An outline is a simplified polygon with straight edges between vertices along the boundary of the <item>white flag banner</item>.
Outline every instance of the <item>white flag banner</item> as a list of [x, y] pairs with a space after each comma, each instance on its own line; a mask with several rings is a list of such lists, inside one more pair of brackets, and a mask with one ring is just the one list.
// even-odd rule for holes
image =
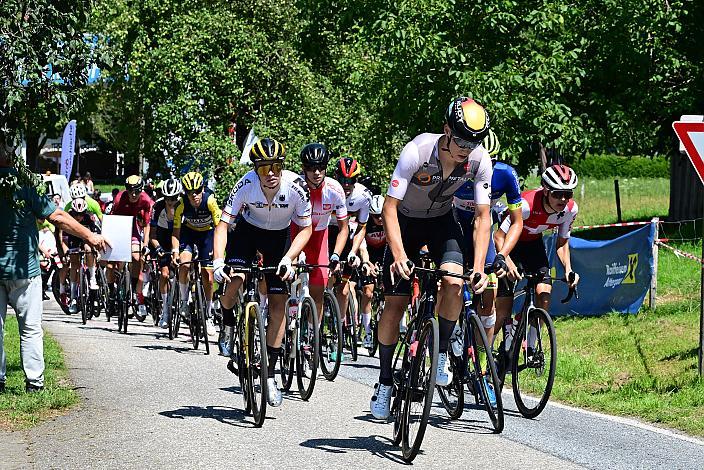
[[252, 128], [246, 138], [242, 154], [240, 161], [240, 164], [244, 165], [251, 164], [250, 158], [249, 157], [249, 153], [254, 144], [258, 140], [254, 132], [254, 128]]
[[127, 262], [131, 261], [131, 240], [133, 216], [105, 215], [102, 222], [102, 235], [110, 242], [111, 246], [108, 246], [105, 253], [104, 259], [108, 261], [116, 261]]
[[61, 151], [60, 172], [70, 183], [71, 180], [71, 173], [74, 159], [75, 151], [76, 127], [76, 120], [71, 120], [66, 126], [63, 134]]

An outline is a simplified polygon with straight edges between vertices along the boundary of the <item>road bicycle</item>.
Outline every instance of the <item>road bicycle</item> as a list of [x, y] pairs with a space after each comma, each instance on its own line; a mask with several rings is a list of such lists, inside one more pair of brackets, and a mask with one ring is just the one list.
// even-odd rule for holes
[[333, 381], [336, 377], [339, 371], [343, 357], [343, 325], [339, 305], [333, 289], [327, 287], [324, 291], [322, 321], [320, 327], [320, 337], [319, 342], [320, 348], [320, 368], [326, 380]]
[[264, 321], [259, 305], [259, 296], [258, 283], [263, 274], [276, 272], [277, 267], [260, 267], [256, 261], [249, 268], [237, 266], [225, 266], [225, 274], [242, 273], [246, 275], [243, 285], [244, 291], [240, 302], [236, 302], [233, 310], [236, 320], [234, 336], [233, 353], [227, 366], [232, 373], [238, 376], [245, 403], [245, 413], [252, 413], [256, 427], [262, 427], [266, 416], [268, 364], [266, 336]]
[[[503, 387], [507, 372], [511, 372], [513, 395], [519, 412], [526, 418], [534, 418], [540, 414], [547, 404], [553, 386], [557, 360], [557, 347], [555, 330], [551, 316], [543, 309], [535, 306], [536, 287], [545, 277], [547, 269], [543, 268], [537, 273], [525, 273], [526, 285], [514, 294], [515, 298], [525, 295], [522, 307], [513, 320], [509, 318], [503, 330], [503, 338], [498, 348], [494, 352], [499, 381]], [[562, 303], [568, 303], [574, 295], [578, 299], [576, 288], [571, 288]], [[556, 281], [571, 283], [574, 279], [574, 273], [570, 273], [570, 279], [556, 279]]]
[[115, 307], [117, 311], [118, 321], [118, 332], [125, 334], [127, 333], [128, 321], [132, 308], [132, 314], [134, 309], [131, 274], [129, 268], [130, 262], [121, 262], [121, 268], [114, 271], [117, 289], [116, 290], [116, 300]]
[[[79, 257], [78, 262], [79, 266], [78, 279], [78, 302], [81, 313], [81, 318], [84, 325], [98, 313], [98, 305], [99, 290], [93, 290], [88, 288], [90, 284], [90, 276], [88, 268], [85, 263], [85, 257], [89, 254], [97, 258], [93, 250], [88, 251], [79, 249], [69, 250], [69, 254], [77, 254]], [[98, 277], [97, 268], [97, 259], [96, 262], [96, 282]]]
[[188, 282], [190, 294], [188, 300], [182, 299], [177, 279], [173, 283], [170, 298], [171, 299], [170, 338], [177, 338], [181, 320], [181, 307], [185, 301], [188, 306], [188, 314], [186, 320], [188, 326], [193, 348], [197, 350], [202, 340], [205, 350], [205, 354], [208, 355], [210, 351], [207, 328], [207, 307], [201, 274], [201, 266], [197, 247], [194, 247], [193, 258], [189, 262], [178, 263], [180, 266], [185, 265], [189, 265]]
[[350, 284], [350, 280], [355, 270], [344, 261], [340, 261], [340, 271], [335, 273], [337, 280], [336, 285], [336, 289], [343, 289], [342, 283], [348, 283], [349, 288], [348, 297], [347, 308], [345, 312], [341, 312], [342, 322], [342, 353], [346, 348], [350, 353], [351, 359], [356, 362], [358, 358], [357, 317], [358, 305], [355, 291]]
[[[371, 312], [369, 332], [370, 340], [366, 349], [370, 357], [374, 357], [378, 349], [378, 324], [383, 311], [385, 302], [383, 294], [383, 288], [381, 280], [381, 266], [377, 265], [377, 271], [379, 274], [374, 279], [374, 287], [371, 304]], [[361, 304], [361, 291], [358, 290], [358, 303]]]
[[[481, 303], [481, 295], [472, 295], [466, 276], [452, 276], [466, 279], [463, 288], [463, 297], [464, 307], [458, 321], [458, 334], [451, 341], [451, 347], [448, 351], [449, 367], [453, 374], [453, 381], [445, 387], [437, 387], [441, 401], [451, 419], [458, 419], [463, 413], [465, 398], [465, 384], [468, 392], [474, 396], [475, 403], [486, 410], [492, 423], [495, 433], [502, 433], [504, 426], [503, 405], [500, 392], [501, 386], [491, 350], [491, 345], [488, 340], [482, 323], [473, 306], [476, 300]], [[489, 385], [495, 394], [495, 405], [491, 405]], [[486, 360], [486, 366], [483, 370], [481, 361], [483, 355]], [[476, 273], [474, 277], [480, 275]]]
[[319, 338], [319, 320], [316, 305], [310, 294], [309, 287], [309, 271], [318, 265], [305, 265], [305, 253], [300, 253], [298, 263], [293, 265], [297, 272], [297, 278], [288, 285], [290, 294], [285, 305], [286, 326], [280, 359], [280, 373], [282, 381], [282, 389], [288, 391], [292, 384], [294, 369], [301, 398], [307, 401], [312, 394], [316, 381], [320, 355]]

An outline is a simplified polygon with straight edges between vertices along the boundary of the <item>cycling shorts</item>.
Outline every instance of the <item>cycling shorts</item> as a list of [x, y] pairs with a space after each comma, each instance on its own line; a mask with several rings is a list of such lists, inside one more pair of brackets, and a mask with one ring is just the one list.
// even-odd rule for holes
[[161, 244], [161, 247], [166, 251], [165, 255], [161, 257], [157, 257], [156, 249], [150, 248], [150, 256], [153, 258], [157, 258], [157, 264], [159, 268], [162, 268], [171, 265], [170, 247], [168, 250], [165, 245]]
[[[432, 259], [438, 267], [446, 263], [452, 263], [463, 267], [462, 232], [451, 211], [441, 216], [426, 218], [410, 218], [398, 212], [398, 220], [403, 246], [407, 256], [417, 265], [420, 260], [419, 253], [422, 246], [427, 245]], [[386, 295], [410, 295], [411, 291], [410, 281], [402, 280], [395, 286], [391, 283], [390, 267], [394, 260], [390, 248], [387, 244], [383, 267], [383, 284]]]
[[[473, 231], [474, 229], [474, 214], [465, 211], [455, 210], [456, 218], [461, 227], [463, 234], [463, 247], [465, 260], [469, 267], [471, 268], [473, 264], [474, 254]], [[485, 263], [487, 267], [492, 265], [496, 256], [496, 249], [493, 237], [494, 229], [493, 224], [490, 231], [489, 243], [486, 256]]]
[[194, 248], [197, 247], [198, 255], [201, 262], [201, 266], [207, 267], [212, 265], [213, 240], [214, 230], [204, 231], [196, 231], [184, 226], [181, 228], [180, 235], [180, 251], [194, 253]]
[[[339, 227], [335, 225], [329, 225], [328, 228], [328, 236], [327, 240], [328, 246], [328, 253], [332, 254], [335, 250], [336, 241], [339, 233]], [[344, 247], [341, 254], [339, 252], [340, 260], [346, 260], [352, 246], [352, 239], [348, 237]]]
[[[536, 240], [518, 241], [516, 245], [511, 252], [510, 257], [516, 265], [522, 268], [523, 272], [536, 273], [545, 267], [546, 273], [540, 283], [552, 285], [552, 280], [549, 269], [549, 264], [542, 237]], [[508, 297], [512, 296], [515, 288], [515, 282], [506, 280], [504, 287], [501, 282], [499, 284], [498, 297]]]
[[[257, 227], [242, 219], [228, 235], [225, 260], [226, 264], [241, 267], [250, 267], [257, 258], [257, 252], [261, 253], [264, 267], [276, 266], [284, 256], [290, 245], [289, 228], [277, 230], [264, 229]], [[277, 275], [273, 273], [265, 273], [267, 292], [271, 294], [287, 294], [287, 287], [283, 280]]]

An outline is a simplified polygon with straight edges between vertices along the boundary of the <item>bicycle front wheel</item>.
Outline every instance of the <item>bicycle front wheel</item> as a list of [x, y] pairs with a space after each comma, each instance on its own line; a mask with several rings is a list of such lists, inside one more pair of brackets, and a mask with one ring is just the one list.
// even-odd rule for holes
[[248, 319], [246, 330], [246, 343], [247, 383], [249, 402], [255, 426], [261, 428], [265, 419], [267, 400], [267, 385], [268, 361], [266, 343], [266, 334], [263, 319], [258, 305], [253, 302], [247, 305], [246, 312]]
[[[539, 415], [546, 406], [550, 396], [553, 385], [556, 367], [557, 355], [557, 348], [555, 330], [551, 317], [544, 309], [534, 308], [527, 312], [527, 321], [521, 321], [517, 329], [514, 339], [512, 362], [512, 375], [513, 393], [518, 409], [524, 417], [533, 418]], [[526, 331], [526, 322], [528, 326]]]
[[411, 462], [416, 456], [422, 443], [432, 405], [433, 394], [435, 387], [439, 348], [439, 331], [438, 322], [434, 317], [424, 322], [415, 343], [410, 346], [416, 350], [410, 362], [410, 373], [404, 406], [404, 415], [402, 419], [403, 432], [402, 439], [402, 453], [404, 461]]
[[[502, 433], [504, 426], [504, 417], [502, 399], [500, 389], [500, 383], [490, 346], [487, 339], [484, 328], [478, 315], [472, 313], [469, 317], [469, 328], [470, 336], [469, 340], [471, 347], [468, 362], [468, 374], [473, 384], [475, 394], [489, 415], [495, 433]], [[482, 370], [480, 350], [485, 352], [487, 366], [484, 372]], [[495, 406], [491, 404], [491, 395], [495, 396]]]
[[464, 405], [464, 383], [462, 369], [462, 360], [448, 351], [449, 360], [450, 360], [449, 368], [453, 375], [453, 381], [446, 387], [437, 386], [440, 399], [451, 420], [457, 419], [462, 416]]
[[281, 348], [281, 353], [279, 359], [279, 367], [281, 382], [281, 390], [288, 392], [292, 384], [293, 377], [295, 373], [295, 362], [293, 358], [294, 352], [294, 344], [293, 329], [291, 323], [291, 317], [288, 311], [291, 305], [290, 298], [286, 305], [285, 315], [285, 323], [286, 323], [284, 335]]
[[177, 280], [173, 280], [168, 298], [169, 304], [169, 339], [173, 339], [177, 337], [180, 324], [180, 292]]
[[324, 376], [328, 381], [332, 381], [336, 378], [341, 364], [343, 347], [343, 330], [341, 316], [339, 306], [336, 298], [327, 288], [324, 293], [323, 306], [323, 315], [322, 324], [320, 327], [320, 337], [319, 341], [320, 349], [320, 367]]
[[82, 266], [79, 269], [79, 308], [81, 309], [81, 313], [82, 323], [85, 325], [90, 318], [89, 315], [93, 314], [89, 312], [88, 305], [88, 298], [86, 286], [86, 279], [87, 273]]
[[300, 311], [298, 330], [298, 339], [296, 359], [296, 373], [299, 391], [303, 400], [308, 400], [312, 394], [316, 381], [319, 362], [319, 350], [318, 317], [316, 308], [313, 300], [309, 297], [305, 297], [299, 307]]

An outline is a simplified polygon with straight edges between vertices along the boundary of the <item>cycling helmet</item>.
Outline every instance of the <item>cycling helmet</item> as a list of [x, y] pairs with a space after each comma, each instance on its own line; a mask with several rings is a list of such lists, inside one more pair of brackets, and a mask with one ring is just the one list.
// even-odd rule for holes
[[326, 166], [330, 160], [330, 155], [325, 145], [318, 143], [311, 143], [304, 146], [301, 152], [301, 162], [303, 166]]
[[338, 160], [336, 167], [336, 175], [338, 179], [351, 181], [352, 182], [360, 175], [361, 171], [361, 167], [355, 159], [349, 157], [345, 157]]
[[446, 122], [454, 136], [472, 142], [479, 142], [488, 134], [490, 125], [489, 116], [486, 110], [478, 103], [470, 98], [464, 97], [460, 97], [455, 99], [449, 104], [446, 115]]
[[87, 191], [85, 185], [82, 183], [75, 183], [70, 187], [69, 192], [72, 199], [83, 198], [87, 197]]
[[492, 158], [494, 160], [497, 158], [500, 147], [500, 143], [495, 133], [490, 129], [487, 135], [482, 142], [484, 147]]
[[550, 190], [573, 190], [577, 185], [577, 176], [573, 169], [565, 165], [560, 164], [556, 164], [547, 168], [543, 173], [541, 178], [541, 182], [544, 187]]
[[184, 190], [189, 191], [194, 191], [198, 190], [203, 187], [204, 182], [203, 177], [200, 172], [189, 172], [181, 178], [182, 185]]
[[131, 175], [126, 179], [125, 186], [127, 190], [136, 190], [140, 191], [144, 188], [144, 183], [141, 177], [137, 175]]
[[87, 208], [87, 204], [85, 199], [83, 198], [75, 198], [71, 203], [71, 210], [74, 212], [78, 213], [82, 213], [86, 212]]
[[283, 161], [286, 154], [285, 146], [274, 139], [269, 138], [265, 138], [256, 141], [252, 147], [249, 156], [252, 163], [256, 164], [260, 162]]
[[380, 195], [374, 195], [371, 200], [370, 209], [370, 213], [374, 215], [379, 215], [382, 213], [382, 209], [384, 202], [384, 196]]
[[170, 178], [162, 182], [162, 192], [165, 197], [174, 197], [179, 195], [182, 191], [182, 187], [181, 183], [178, 179], [174, 178]]

